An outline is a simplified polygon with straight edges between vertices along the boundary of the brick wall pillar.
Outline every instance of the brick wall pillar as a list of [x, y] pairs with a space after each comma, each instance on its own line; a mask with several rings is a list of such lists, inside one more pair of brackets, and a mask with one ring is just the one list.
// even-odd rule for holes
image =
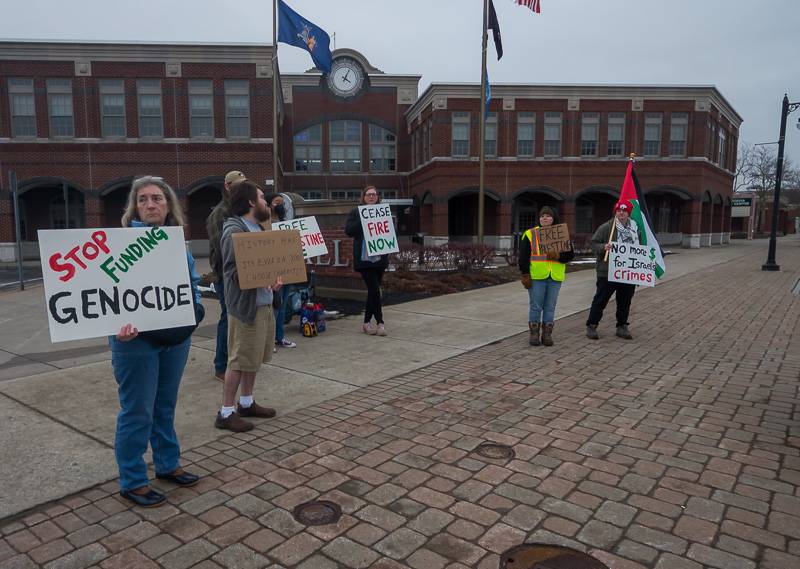
[[98, 227], [104, 227], [103, 219], [102, 204], [99, 195], [95, 192], [90, 192], [84, 195], [85, 219], [85, 225], [87, 228]]
[[432, 225], [431, 234], [425, 236], [425, 245], [437, 245], [445, 243], [449, 240], [449, 226], [448, 203], [445, 198], [435, 199], [433, 204]]
[[573, 236], [576, 229], [576, 207], [574, 201], [565, 201], [558, 204], [558, 210], [559, 218], [561, 223], [566, 223]]
[[682, 246], [685, 248], [700, 248], [701, 225], [702, 203], [698, 200], [693, 200], [685, 203], [682, 212], [682, 225], [683, 241]]

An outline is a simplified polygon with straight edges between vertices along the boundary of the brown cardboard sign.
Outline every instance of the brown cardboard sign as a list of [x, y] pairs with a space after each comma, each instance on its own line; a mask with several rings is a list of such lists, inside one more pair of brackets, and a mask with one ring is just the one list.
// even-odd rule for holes
[[282, 230], [280, 231], [245, 232], [232, 234], [239, 285], [242, 290], [272, 286], [280, 275], [284, 284], [306, 282], [306, 267], [299, 230]]
[[559, 224], [538, 228], [538, 237], [540, 254], [559, 253], [571, 250], [571, 246], [568, 227], [566, 223]]

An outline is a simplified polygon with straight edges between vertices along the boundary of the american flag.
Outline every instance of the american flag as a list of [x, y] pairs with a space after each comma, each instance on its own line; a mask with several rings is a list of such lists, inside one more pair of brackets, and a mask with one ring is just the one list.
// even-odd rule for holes
[[521, 6], [525, 6], [532, 10], [532, 11], [536, 13], [540, 13], [540, 0], [517, 0], [517, 4]]

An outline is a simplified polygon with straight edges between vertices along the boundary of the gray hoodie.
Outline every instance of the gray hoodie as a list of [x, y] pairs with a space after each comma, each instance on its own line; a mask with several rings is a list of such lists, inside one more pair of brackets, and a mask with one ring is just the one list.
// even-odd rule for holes
[[248, 227], [240, 217], [229, 217], [223, 225], [221, 244], [225, 302], [228, 313], [248, 324], [254, 324], [257, 308], [257, 289], [242, 290], [239, 286], [238, 272], [236, 266], [232, 234], [249, 231]]

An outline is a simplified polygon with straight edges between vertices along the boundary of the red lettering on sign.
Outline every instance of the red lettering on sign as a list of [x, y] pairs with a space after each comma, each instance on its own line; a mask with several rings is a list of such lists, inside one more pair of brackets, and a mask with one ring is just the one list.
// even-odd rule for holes
[[[76, 266], [86, 270], [87, 266], [83, 259], [92, 261], [97, 258], [101, 251], [107, 254], [111, 251], [107, 245], [107, 234], [103, 231], [96, 231], [91, 236], [91, 240], [86, 242], [82, 245], [77, 245], [71, 249], [66, 254], [56, 253], [50, 256], [49, 265], [52, 270], [58, 273], [65, 273], [58, 277], [63, 282], [67, 282], [75, 276], [76, 270]], [[73, 262], [61, 262], [62, 259], [71, 261]]]

